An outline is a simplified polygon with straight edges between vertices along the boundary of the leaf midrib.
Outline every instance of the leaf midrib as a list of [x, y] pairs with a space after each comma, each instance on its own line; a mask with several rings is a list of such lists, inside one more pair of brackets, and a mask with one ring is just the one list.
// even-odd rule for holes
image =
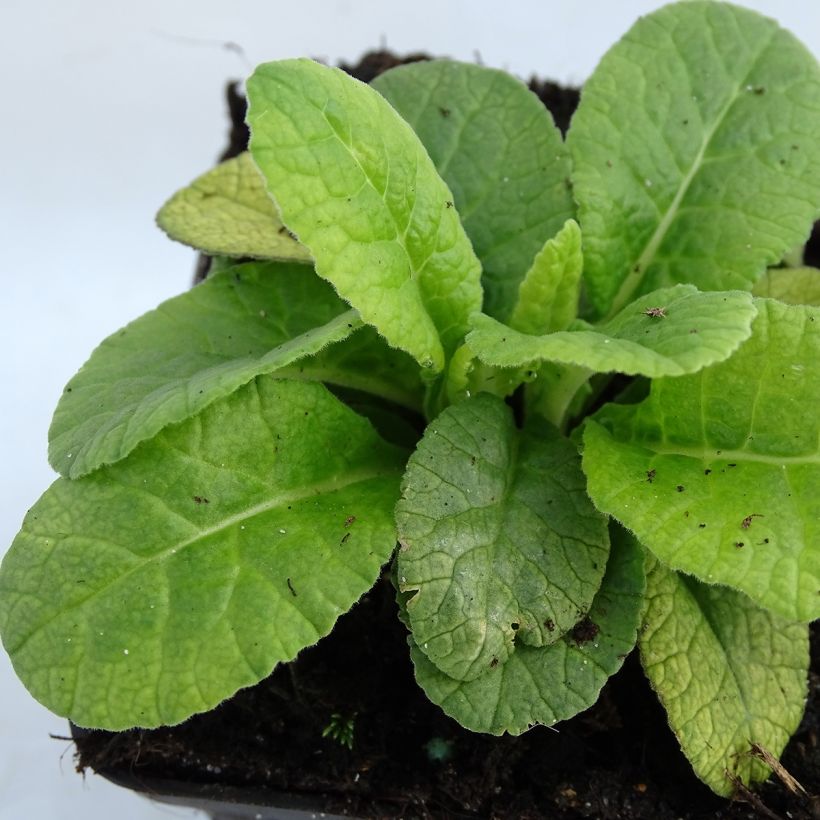
[[628, 442], [661, 456], [670, 455], [691, 458], [706, 462], [740, 462], [770, 464], [777, 466], [784, 466], [806, 464], [815, 464], [820, 465], [820, 452], [798, 456], [770, 455], [755, 453], [745, 450], [729, 449], [718, 449], [710, 447], [689, 447], [681, 445], [668, 445], [657, 443], [645, 443], [637, 441]]
[[[284, 505], [297, 503], [309, 498], [338, 492], [350, 486], [369, 480], [389, 476], [389, 472], [383, 469], [376, 470], [357, 470], [345, 474], [346, 481], [330, 480], [299, 488], [298, 492], [284, 493], [226, 518], [215, 525], [201, 530], [187, 538], [172, 544], [142, 560], [85, 597], [59, 609], [50, 617], [35, 627], [14, 646], [6, 646], [7, 652], [12, 655], [22, 652], [26, 645], [35, 635], [44, 630], [52, 623], [69, 612], [80, 608], [112, 587], [155, 562], [160, 562], [169, 556], [228, 529]], [[59, 549], [59, 544], [72, 534], [64, 534], [55, 538], [55, 551]]]
[[669, 207], [637, 259], [630, 263], [627, 275], [616, 294], [609, 311], [603, 321], [611, 319], [631, 301], [635, 292], [645, 278], [646, 272], [653, 261], [655, 255], [666, 236], [693, 181], [703, 166], [706, 153], [715, 135], [723, 124], [727, 116], [740, 97], [743, 89], [748, 85], [748, 78], [754, 70], [763, 54], [767, 52], [777, 34], [776, 29], [756, 54], [744, 76], [736, 85], [724, 107], [719, 112], [712, 126], [705, 132], [700, 148], [693, 159], [691, 167], [683, 177]]

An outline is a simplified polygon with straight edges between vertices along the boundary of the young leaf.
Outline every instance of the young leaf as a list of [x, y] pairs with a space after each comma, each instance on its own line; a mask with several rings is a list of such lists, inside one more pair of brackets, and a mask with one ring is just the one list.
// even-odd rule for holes
[[342, 297], [357, 309], [365, 322], [376, 327], [390, 345], [409, 352], [422, 365], [438, 373], [467, 331], [468, 316], [481, 306], [480, 265], [462, 227], [450, 193], [414, 132], [377, 92], [340, 71], [306, 60], [290, 60], [260, 65], [247, 83], [252, 154], [287, 226], [294, 231], [315, 260], [316, 272], [331, 282]]
[[591, 498], [599, 509], [616, 517], [666, 564], [710, 583], [724, 584], [746, 592], [753, 600], [787, 618], [807, 621], [820, 616], [820, 459], [820, 417], [820, 309], [787, 305], [771, 300], [756, 300], [759, 308], [751, 338], [728, 360], [690, 376], [653, 381], [650, 396], [638, 405], [609, 405], [585, 426], [583, 463]]
[[396, 67], [376, 78], [372, 84], [411, 125], [454, 195], [453, 200], [483, 268], [486, 313], [506, 320], [515, 302], [518, 283], [545, 241], [554, 235], [575, 210], [568, 182], [570, 171], [569, 155], [560, 134], [542, 103], [517, 79], [504, 72], [472, 64], [439, 59]]
[[798, 268], [769, 268], [753, 287], [752, 293], [757, 296], [773, 298], [786, 303], [796, 305], [802, 305], [820, 306], [820, 269], [808, 267]]
[[[76, 478], [125, 457], [134, 447], [168, 425], [185, 419], [259, 375], [275, 371], [350, 335], [362, 322], [337, 296], [332, 288], [301, 265], [277, 263], [250, 263], [214, 275], [197, 287], [169, 300], [106, 339], [67, 386], [55, 412], [49, 435], [51, 464], [59, 473]], [[300, 367], [310, 370], [312, 362], [306, 361]]]
[[820, 70], [814, 57], [790, 34], [765, 17], [727, 3], [691, 2], [671, 4], [640, 19], [620, 42], [609, 51], [586, 84], [567, 139], [574, 165], [573, 184], [584, 239], [585, 277], [588, 297], [597, 316], [612, 315], [639, 295], [678, 282], [691, 282], [703, 290], [749, 289], [767, 265], [775, 264], [793, 247], [805, 241], [820, 204]]
[[458, 680], [471, 680], [504, 663], [521, 643], [538, 647], [554, 642], [587, 612], [603, 577], [609, 546], [606, 523], [589, 502], [576, 448], [549, 426], [522, 432], [516, 430], [511, 412], [501, 399], [485, 394], [446, 409], [427, 430], [407, 466], [396, 514], [401, 549], [398, 558], [399, 589], [416, 593], [406, 604], [415, 641], [442, 672]]
[[656, 561], [646, 580], [648, 605], [638, 640], [643, 667], [667, 712], [671, 726], [696, 774], [717, 793], [729, 797], [736, 788], [728, 773], [748, 784], [765, 780], [771, 771], [749, 753], [755, 743], [778, 757], [800, 722], [806, 697], [809, 654], [807, 625], [788, 622], [753, 604], [745, 595], [725, 588], [706, 585], [668, 569]]
[[377, 437], [370, 424], [333, 398], [322, 385], [262, 378], [216, 402], [194, 418], [163, 431], [120, 463], [78, 480], [58, 479], [30, 511], [0, 570], [0, 633], [18, 674], [37, 700], [80, 725], [114, 729], [177, 723], [267, 676], [278, 662], [286, 661], [330, 631], [336, 619], [370, 587], [395, 546], [393, 514], [404, 454]]
[[580, 229], [575, 221], [569, 219], [556, 236], [548, 240], [536, 256], [519, 287], [518, 297], [508, 322], [512, 328], [526, 334], [539, 335], [565, 330], [577, 316], [580, 285], [583, 264]]
[[263, 258], [310, 263], [310, 254], [290, 234], [281, 222], [275, 206], [266, 192], [261, 175], [247, 152], [226, 161], [199, 177], [187, 187], [179, 191], [157, 213], [157, 223], [171, 238], [212, 255]]
[[498, 367], [515, 367], [539, 361], [549, 361], [582, 367], [594, 372], [618, 372], [656, 377], [682, 375], [727, 358], [750, 334], [752, 320], [756, 312], [751, 295], [744, 292], [701, 293], [692, 285], [676, 285], [641, 297], [604, 325], [535, 336], [520, 333], [482, 314], [473, 315], [471, 322], [473, 329], [467, 339], [468, 345], [483, 362]]
[[544, 647], [519, 646], [505, 664], [497, 664], [480, 677], [468, 682], [453, 679], [441, 672], [415, 643], [413, 636], [408, 636], [417, 681], [429, 698], [463, 726], [471, 730], [499, 735], [505, 732], [517, 735], [537, 724], [551, 725], [583, 711], [595, 702], [606, 680], [619, 669], [635, 644], [645, 585], [643, 549], [625, 533], [613, 533], [612, 548], [603, 582], [594, 600], [588, 616], [573, 630], [555, 643]]

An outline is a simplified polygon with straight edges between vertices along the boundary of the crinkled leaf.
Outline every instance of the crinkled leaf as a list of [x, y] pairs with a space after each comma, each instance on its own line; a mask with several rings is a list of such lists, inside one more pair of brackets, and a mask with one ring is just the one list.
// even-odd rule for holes
[[643, 666], [669, 717], [669, 721], [697, 775], [719, 794], [730, 796], [736, 788], [727, 772], [747, 784], [765, 780], [771, 771], [749, 753], [754, 743], [778, 757], [801, 720], [806, 696], [809, 655], [808, 626], [789, 622], [755, 605], [745, 595], [726, 588], [706, 585], [655, 563], [647, 578], [648, 606], [638, 640]]
[[510, 327], [523, 333], [537, 335], [565, 330], [577, 316], [581, 277], [583, 266], [580, 229], [575, 221], [569, 219], [556, 236], [548, 240], [536, 256], [519, 287], [518, 297], [509, 320]]
[[702, 290], [749, 289], [767, 265], [775, 264], [793, 247], [805, 241], [820, 204], [820, 70], [814, 57], [790, 34], [765, 17], [727, 3], [691, 2], [672, 4], [640, 19], [620, 42], [609, 51], [585, 86], [567, 139], [573, 158], [573, 185], [584, 237], [585, 277], [588, 295], [597, 315], [612, 315], [636, 296], [678, 282], [692, 282]]
[[551, 116], [538, 98], [517, 79], [504, 72], [472, 64], [437, 60], [399, 66], [379, 76], [372, 84], [415, 130], [451, 191], [465, 229], [482, 264], [485, 295], [484, 311], [505, 320], [516, 301], [517, 285], [546, 240], [555, 234], [576, 211], [568, 184], [570, 169], [569, 155]]
[[268, 195], [259, 172], [248, 153], [243, 153], [218, 165], [175, 194], [161, 209], [157, 215], [157, 223], [171, 238], [213, 255], [264, 258], [279, 260], [310, 262], [310, 254], [291, 235], [281, 222], [275, 205]]
[[257, 68], [247, 85], [252, 154], [281, 213], [284, 223], [294, 231], [315, 260], [316, 271], [359, 311], [364, 321], [375, 326], [391, 345], [407, 351], [422, 365], [439, 372], [467, 330], [468, 316], [481, 306], [480, 265], [459, 220], [452, 196], [414, 132], [376, 91], [341, 72], [305, 59], [268, 63]]
[[395, 545], [393, 514], [404, 452], [381, 441], [367, 422], [332, 397], [322, 385], [261, 378], [213, 404], [195, 418], [166, 430], [133, 452], [128, 459], [78, 480], [58, 479], [33, 507], [0, 569], [0, 633], [18, 674], [38, 701], [81, 725], [113, 729], [176, 723], [218, 704], [241, 687], [253, 684], [329, 632], [336, 620], [372, 585]]
[[446, 409], [429, 427], [408, 464], [396, 513], [401, 548], [398, 559], [400, 590], [417, 592], [407, 604], [414, 639], [438, 668], [451, 677], [470, 681], [508, 658], [514, 651], [514, 642], [540, 646], [554, 642], [587, 612], [603, 577], [609, 545], [605, 519], [596, 513], [587, 496], [576, 447], [543, 422], [537, 429], [517, 431], [510, 409], [499, 398], [484, 394]]
[[729, 359], [691, 376], [653, 381], [649, 398], [637, 405], [607, 406], [585, 427], [583, 460], [590, 495], [598, 508], [616, 517], [665, 563], [710, 583], [720, 583], [742, 590], [760, 604], [788, 618], [805, 621], [820, 617], [820, 415], [820, 309], [787, 305], [769, 300], [757, 300], [759, 310], [750, 339]]
[[790, 268], [769, 268], [752, 289], [752, 293], [757, 296], [772, 298], [789, 304], [800, 305], [820, 306], [820, 269], [809, 267]]
[[[515, 367], [538, 361], [549, 361], [583, 367], [595, 372], [618, 372], [656, 377], [682, 375], [727, 358], [750, 334], [751, 323], [756, 311], [751, 296], [745, 292], [700, 293], [693, 285], [679, 285], [642, 296], [606, 324], [536, 336], [520, 333], [482, 314], [475, 314], [471, 320], [473, 330], [468, 337], [468, 345], [483, 362], [500, 367]], [[662, 307], [662, 314], [653, 313]]]
[[[261, 374], [273, 372], [350, 335], [362, 322], [336, 295], [331, 287], [301, 265], [277, 263], [249, 263], [215, 275], [191, 290], [169, 300], [106, 339], [67, 386], [56, 410], [50, 431], [50, 462], [60, 473], [75, 478], [126, 456], [133, 448], [169, 424], [182, 421]], [[300, 368], [310, 370], [314, 363], [307, 359]], [[314, 375], [320, 380], [325, 374], [323, 370]]]
[[622, 532], [613, 534], [612, 548], [605, 577], [588, 616], [570, 633], [547, 647], [519, 646], [505, 664], [498, 664], [477, 679], [467, 682], [452, 679], [440, 672], [409, 636], [416, 679], [429, 698], [462, 725], [471, 730], [495, 734], [519, 734], [537, 724], [550, 725], [569, 718], [592, 705], [609, 677], [617, 671], [635, 644], [645, 585], [643, 565], [644, 553], [633, 539]]

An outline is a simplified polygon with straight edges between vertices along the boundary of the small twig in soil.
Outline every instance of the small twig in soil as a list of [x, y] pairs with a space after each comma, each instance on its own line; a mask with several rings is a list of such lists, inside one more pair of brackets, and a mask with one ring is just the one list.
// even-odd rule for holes
[[807, 792], [804, 788], [785, 768], [770, 752], [756, 743], [752, 743], [749, 754], [765, 763], [776, 775], [784, 785], [788, 789], [795, 795], [800, 794], [807, 796]]
[[784, 820], [781, 816], [769, 809], [757, 795], [745, 786], [737, 776], [727, 770], [725, 774], [733, 785], [735, 790], [732, 799], [733, 801], [749, 803], [759, 813], [770, 820]]

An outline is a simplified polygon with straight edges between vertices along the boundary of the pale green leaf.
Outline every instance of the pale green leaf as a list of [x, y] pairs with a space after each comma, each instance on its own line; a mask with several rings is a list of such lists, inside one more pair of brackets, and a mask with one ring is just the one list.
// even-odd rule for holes
[[752, 293], [757, 296], [772, 298], [789, 304], [800, 305], [820, 306], [820, 269], [809, 267], [799, 267], [797, 268], [769, 268], [752, 289]]
[[609, 546], [606, 523], [588, 500], [577, 448], [546, 424], [518, 432], [510, 409], [497, 397], [483, 394], [445, 410], [429, 427], [408, 464], [396, 513], [401, 548], [398, 557], [399, 589], [415, 592], [407, 607], [415, 640], [439, 670], [454, 678], [471, 681], [495, 664], [506, 662], [517, 642], [539, 647], [554, 642], [587, 612], [603, 577]]
[[679, 285], [642, 296], [605, 324], [594, 326], [576, 323], [579, 328], [538, 336], [521, 333], [479, 313], [471, 318], [473, 329], [467, 340], [468, 345], [482, 361], [497, 367], [516, 367], [541, 360], [582, 367], [594, 372], [616, 372], [654, 377], [683, 375], [727, 358], [749, 336], [751, 323], [756, 311], [751, 296], [745, 292], [700, 293], [693, 285]]
[[557, 642], [545, 647], [518, 646], [505, 664], [495, 665], [478, 678], [468, 682], [452, 679], [439, 671], [415, 643], [412, 636], [408, 637], [417, 681], [429, 698], [462, 725], [471, 730], [495, 734], [519, 734], [537, 724], [550, 725], [568, 718], [592, 706], [608, 678], [617, 671], [635, 644], [645, 585], [644, 554], [636, 542], [623, 532], [613, 532], [612, 549], [604, 579], [587, 618]]
[[518, 298], [509, 320], [510, 327], [523, 333], [537, 335], [565, 330], [577, 316], [580, 286], [583, 264], [580, 229], [575, 221], [569, 220], [555, 237], [548, 240], [536, 256], [519, 287]]
[[725, 584], [745, 592], [757, 602], [787, 618], [807, 621], [820, 616], [820, 393], [820, 309], [756, 299], [759, 309], [751, 337], [730, 359], [691, 376], [653, 381], [649, 397], [638, 405], [606, 406], [585, 428], [583, 462], [591, 498], [599, 509], [616, 517], [668, 566], [693, 574], [705, 582]]
[[365, 322], [376, 327], [390, 345], [409, 352], [421, 365], [439, 372], [466, 332], [469, 314], [481, 306], [480, 265], [459, 220], [452, 196], [414, 132], [377, 92], [340, 71], [306, 60], [290, 60], [260, 65], [247, 83], [252, 154], [286, 223], [314, 258], [317, 273], [331, 282], [342, 297], [357, 309]]
[[309, 357], [297, 360], [277, 371], [277, 375], [325, 382], [331, 387], [347, 388], [384, 399], [414, 413], [421, 413], [424, 391], [419, 366], [408, 354], [388, 346], [383, 338], [371, 327], [363, 327], [341, 342], [326, 347]]
[[276, 260], [310, 262], [310, 254], [290, 234], [280, 220], [275, 205], [266, 192], [263, 181], [248, 152], [226, 161], [199, 177], [187, 187], [179, 191], [157, 213], [157, 223], [171, 238], [212, 255], [264, 258]]
[[754, 743], [778, 757], [801, 720], [806, 696], [809, 650], [807, 625], [789, 622], [753, 604], [745, 595], [725, 588], [706, 585], [670, 570], [656, 562], [647, 579], [647, 608], [638, 641], [643, 666], [669, 717], [670, 724], [696, 774], [717, 793], [729, 797], [736, 788], [729, 774], [747, 785], [765, 780], [771, 771], [750, 753]]
[[[276, 371], [350, 335], [362, 322], [335, 294], [330, 286], [301, 265], [278, 263], [250, 263], [218, 273], [184, 294], [172, 298], [104, 340], [66, 388], [57, 407], [49, 434], [51, 465], [60, 473], [77, 479], [103, 464], [116, 462], [167, 425], [189, 417], [258, 375]], [[316, 381], [326, 377], [326, 368], [321, 367], [313, 374]], [[309, 371], [315, 362], [307, 359], [299, 367]]]
[[393, 513], [404, 455], [378, 438], [369, 423], [335, 400], [322, 385], [259, 378], [185, 422], [162, 432], [119, 463], [78, 480], [58, 479], [33, 507], [0, 569], [0, 634], [19, 676], [39, 702], [80, 725], [114, 729], [177, 723], [195, 713], [210, 709], [242, 687], [254, 684], [330, 631], [335, 621], [372, 585], [395, 545]]
[[515, 302], [518, 283], [547, 239], [553, 236], [576, 211], [568, 184], [570, 165], [568, 152], [549, 112], [533, 93], [508, 73], [477, 65], [437, 59], [397, 67], [376, 78], [372, 84], [413, 128], [450, 189], [465, 229], [482, 264], [486, 313], [506, 320]]
[[790, 249], [806, 240], [820, 203], [820, 70], [814, 57], [792, 35], [767, 18], [728, 3], [690, 2], [672, 4], [642, 18], [605, 56], [585, 86], [567, 138], [574, 164], [573, 183], [584, 240], [585, 282], [596, 315], [612, 315], [638, 295], [678, 282], [691, 282], [703, 290], [749, 289], [767, 266], [777, 263]]

